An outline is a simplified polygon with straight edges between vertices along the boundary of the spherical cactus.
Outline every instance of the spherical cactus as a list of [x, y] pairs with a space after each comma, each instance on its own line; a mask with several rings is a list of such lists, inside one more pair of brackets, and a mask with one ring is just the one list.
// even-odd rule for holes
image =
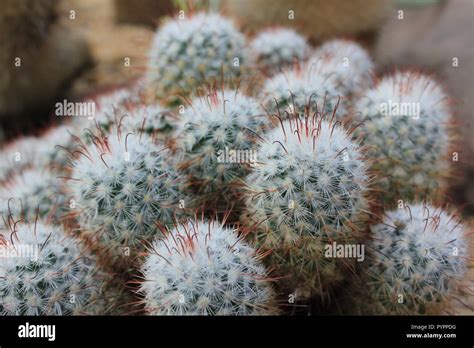
[[95, 258], [83, 250], [76, 240], [68, 236], [62, 227], [44, 224], [41, 220], [28, 224], [18, 222], [9, 227], [11, 231], [1, 231], [0, 236], [1, 241], [0, 248], [3, 256], [0, 265], [0, 315], [65, 315], [106, 314], [107, 308], [103, 306], [108, 302], [106, 298], [101, 298], [104, 287], [107, 281], [107, 276], [98, 269]]
[[206, 222], [195, 219], [179, 224], [167, 234], [164, 239], [155, 241], [141, 269], [143, 279], [139, 290], [142, 295], [146, 310], [153, 315], [262, 315], [275, 313], [274, 296], [266, 271], [260, 261], [261, 255], [239, 237], [235, 229], [227, 227], [216, 221]]
[[258, 151], [258, 164], [247, 177], [246, 211], [241, 219], [244, 223], [257, 225], [257, 232], [251, 235], [258, 247], [271, 251], [268, 264], [282, 278], [280, 284], [284, 291], [290, 291], [304, 299], [314, 295], [326, 296], [331, 287], [342, 279], [345, 270], [350, 268], [351, 260], [334, 258], [326, 253], [326, 248], [334, 242], [341, 244], [355, 244], [359, 239], [366, 215], [369, 176], [363, 154], [357, 143], [351, 140], [349, 134], [338, 124], [318, 118], [309, 117], [296, 119], [283, 122], [281, 127], [273, 130], [265, 138]]
[[2, 216], [7, 217], [11, 215], [23, 218], [26, 221], [32, 222], [38, 217], [47, 218], [52, 221], [58, 219], [64, 211], [65, 205], [65, 197], [62, 187], [62, 183], [55, 174], [47, 170], [27, 169], [12, 178], [2, 186], [0, 186], [0, 209]]
[[350, 96], [360, 94], [365, 88], [372, 87], [373, 81], [374, 65], [371, 58], [365, 49], [355, 42], [349, 40], [336, 39], [327, 42], [317, 49], [311, 60], [316, 61], [320, 60], [323, 63], [321, 69], [322, 73], [337, 86], [342, 95]]
[[186, 209], [186, 200], [179, 190], [181, 178], [171, 167], [168, 162], [171, 156], [168, 150], [154, 144], [150, 138], [143, 134], [126, 134], [116, 130], [106, 137], [96, 137], [92, 146], [87, 147], [83, 144], [79, 144], [82, 149], [80, 158], [74, 159], [71, 176], [66, 185], [69, 189], [75, 206], [71, 210], [76, 214], [83, 236], [105, 250], [105, 254], [110, 256], [110, 263], [119, 266], [126, 266], [133, 255], [141, 250], [145, 241], [157, 234], [156, 224], [170, 224], [175, 215], [179, 217]]
[[379, 190], [383, 190], [383, 198], [386, 206], [394, 206], [399, 199], [409, 200], [421, 196], [430, 195], [438, 192], [443, 183], [443, 178], [449, 175], [450, 165], [447, 158], [452, 141], [450, 134], [449, 123], [451, 115], [447, 96], [439, 85], [429, 77], [411, 72], [400, 72], [382, 79], [375, 88], [366, 91], [366, 95], [356, 103], [355, 108], [358, 112], [359, 120], [362, 124], [356, 133], [365, 137], [364, 142], [366, 146], [372, 149], [368, 154], [369, 158], [374, 162], [373, 169], [382, 173], [385, 177], [379, 181]]
[[456, 282], [462, 279], [466, 271], [469, 260], [468, 249], [468, 241], [465, 235], [466, 230], [456, 217], [441, 209], [425, 204], [417, 204], [387, 212], [382, 222], [371, 227], [373, 238], [370, 250], [374, 251], [368, 261], [367, 272], [370, 278], [366, 283], [371, 297], [362, 299], [371, 309], [375, 314], [419, 314], [436, 313], [456, 291]]
[[179, 154], [178, 161], [181, 167], [190, 177], [189, 181], [197, 194], [196, 199], [205, 201], [207, 198], [225, 194], [227, 199], [236, 192], [235, 188], [256, 162], [255, 153], [256, 137], [264, 131], [270, 124], [268, 116], [261, 110], [258, 102], [254, 99], [234, 90], [214, 90], [209, 96], [194, 99], [182, 114], [176, 130], [177, 137], [174, 144]]
[[150, 53], [148, 72], [148, 79], [150, 87], [159, 99], [163, 99], [167, 102], [174, 103], [179, 99], [178, 94], [185, 95], [192, 92], [206, 80], [218, 78], [223, 74], [231, 78], [238, 77], [241, 73], [242, 66], [244, 62], [244, 53], [245, 40], [243, 35], [239, 33], [231, 22], [217, 14], [199, 13], [186, 18], [179, 18], [171, 20], [158, 29]]
[[284, 67], [304, 60], [308, 57], [311, 48], [307, 43], [305, 38], [292, 29], [282, 28], [276, 28], [263, 31], [252, 40], [249, 45], [249, 53], [251, 58], [251, 62], [261, 69], [265, 72], [270, 74], [278, 71]]
[[289, 118], [293, 115], [298, 115], [303, 116], [308, 112], [304, 109], [309, 107], [312, 113], [325, 113], [332, 114], [337, 107], [337, 116], [342, 119], [347, 113], [346, 97], [339, 91], [334, 79], [328, 77], [325, 73], [325, 67], [321, 60], [314, 60], [309, 62], [298, 64], [269, 79], [265, 82], [261, 93], [261, 97], [264, 106], [269, 114], [278, 114], [283, 118]]

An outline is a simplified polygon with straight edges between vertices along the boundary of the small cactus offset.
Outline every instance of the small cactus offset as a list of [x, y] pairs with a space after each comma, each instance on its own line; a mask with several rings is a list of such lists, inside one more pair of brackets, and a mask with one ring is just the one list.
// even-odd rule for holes
[[65, 198], [61, 180], [49, 170], [26, 169], [15, 176], [2, 186], [0, 186], [0, 212], [5, 217], [11, 215], [20, 217], [26, 221], [32, 222], [38, 217], [53, 221], [59, 219], [65, 208]]
[[257, 232], [251, 235], [260, 248], [272, 251], [268, 263], [282, 279], [281, 284], [286, 291], [296, 291], [302, 299], [314, 295], [324, 295], [333, 284], [341, 280], [343, 271], [350, 262], [346, 260], [342, 261], [325, 256], [325, 247], [335, 241], [341, 244], [357, 242], [366, 216], [369, 176], [362, 152], [357, 143], [351, 140], [349, 134], [337, 123], [319, 118], [296, 118], [282, 123], [281, 127], [270, 132], [258, 149], [259, 163], [247, 177], [246, 211], [242, 220], [246, 224], [252, 222], [258, 226]]
[[456, 282], [462, 279], [467, 269], [469, 261], [468, 241], [465, 228], [456, 217], [441, 209], [427, 204], [415, 204], [387, 212], [382, 222], [371, 227], [373, 238], [370, 249], [374, 251], [368, 261], [367, 272], [369, 277], [366, 285], [370, 294], [370, 300], [364, 298], [358, 299], [370, 307], [371, 313], [382, 314], [433, 314], [449, 300], [456, 291]]
[[127, 114], [122, 117], [120, 125], [124, 131], [145, 133], [157, 140], [166, 140], [175, 129], [176, 117], [170, 111], [158, 104], [150, 104], [146, 105], [138, 106], [129, 110]]
[[77, 218], [81, 231], [86, 238], [91, 239], [110, 253], [113, 264], [116, 260], [120, 266], [122, 260], [127, 264], [126, 257], [143, 250], [145, 241], [157, 233], [156, 223], [167, 224], [171, 223], [174, 216], [180, 216], [186, 206], [186, 202], [180, 192], [181, 178], [168, 163], [170, 152], [166, 149], [154, 144], [148, 136], [141, 134], [121, 133], [118, 129], [112, 131], [110, 136], [94, 138], [94, 145], [87, 147], [80, 143], [81, 156], [73, 161], [71, 178], [66, 182], [75, 206], [70, 210]]
[[341, 94], [345, 96], [352, 96], [355, 94], [359, 94], [369, 87], [373, 86], [374, 63], [366, 50], [354, 41], [340, 39], [336, 39], [327, 42], [317, 49], [311, 59], [313, 61], [321, 60], [323, 64], [321, 69], [323, 74], [337, 86]]
[[282, 117], [288, 118], [294, 114], [304, 117], [307, 113], [306, 108], [313, 113], [331, 113], [337, 106], [338, 114], [338, 118], [346, 117], [347, 112], [347, 108], [345, 96], [340, 92], [335, 80], [325, 74], [324, 62], [320, 60], [312, 60], [295, 65], [268, 79], [264, 84], [260, 97], [266, 110], [270, 114], [278, 114]]
[[141, 103], [143, 96], [142, 97], [143, 89], [142, 82], [140, 81], [127, 88], [120, 88], [107, 93], [102, 94], [90, 100], [96, 104], [98, 110], [105, 114], [113, 114], [115, 109], [126, 109]]
[[107, 133], [125, 117], [128, 115], [130, 110], [142, 103], [143, 96], [141, 94], [141, 86], [139, 83], [127, 88], [123, 88], [88, 99], [84, 102], [94, 104], [94, 116], [86, 118], [76, 116], [72, 124], [73, 133], [78, 136], [84, 141], [90, 143], [94, 135], [90, 131], [102, 131]]
[[218, 78], [222, 75], [235, 79], [241, 75], [244, 59], [245, 38], [234, 26], [232, 22], [218, 14], [202, 13], [193, 14], [188, 17], [172, 19], [159, 28], [151, 48], [147, 76], [150, 88], [157, 98], [173, 105], [179, 100], [178, 95], [186, 95], [193, 92], [207, 80]]
[[165, 234], [165, 238], [154, 241], [147, 257], [141, 269], [142, 275], [140, 289], [147, 312], [153, 315], [263, 315], [275, 313], [274, 294], [270, 282], [267, 278], [267, 272], [261, 263], [261, 255], [253, 248], [241, 239], [236, 230], [217, 221], [206, 222], [196, 218], [177, 225]]
[[368, 152], [368, 157], [374, 162], [373, 169], [382, 173], [385, 177], [379, 180], [379, 189], [383, 190], [383, 200], [387, 206], [395, 206], [400, 199], [409, 200], [437, 193], [443, 186], [443, 180], [450, 172], [450, 161], [447, 157], [453, 142], [450, 132], [451, 115], [448, 98], [439, 84], [427, 76], [412, 72], [398, 72], [393, 75], [384, 78], [372, 89], [368, 90], [355, 106], [362, 124], [355, 133], [364, 137], [364, 144], [373, 150]]
[[21, 222], [13, 223], [10, 218], [5, 231], [0, 232], [0, 247], [3, 255], [9, 255], [3, 258], [0, 264], [0, 315], [69, 315], [106, 314], [108, 309], [104, 307], [109, 301], [102, 297], [108, 277], [98, 269], [95, 258], [83, 250], [81, 246], [77, 241], [66, 234], [62, 227], [46, 224], [39, 220], [29, 224]]
[[[114, 109], [113, 113], [106, 113], [100, 110], [95, 119], [95, 123], [88, 124], [82, 123], [80, 126], [76, 123], [76, 130], [80, 139], [89, 145], [93, 142], [94, 137], [104, 134], [108, 134], [114, 129], [119, 127], [122, 132], [141, 133], [148, 135], [157, 141], [164, 141], [171, 135], [175, 128], [175, 116], [167, 109], [158, 104], [154, 103], [153, 104], [132, 106], [128, 107], [120, 106]], [[68, 145], [74, 144], [74, 138]]]
[[305, 38], [292, 29], [282, 28], [275, 28], [260, 32], [249, 44], [249, 52], [251, 63], [268, 74], [277, 72], [286, 66], [303, 61], [308, 57], [311, 49]]
[[268, 117], [261, 109], [257, 100], [246, 96], [238, 90], [222, 90], [214, 89], [208, 96], [195, 98], [183, 112], [177, 126], [176, 135], [174, 146], [179, 153], [178, 160], [180, 168], [189, 175], [189, 183], [196, 193], [195, 198], [199, 201], [195, 203], [199, 206], [210, 197], [214, 198], [225, 193], [228, 198], [235, 193], [235, 188], [250, 170], [251, 166], [256, 163], [256, 137], [271, 125]]

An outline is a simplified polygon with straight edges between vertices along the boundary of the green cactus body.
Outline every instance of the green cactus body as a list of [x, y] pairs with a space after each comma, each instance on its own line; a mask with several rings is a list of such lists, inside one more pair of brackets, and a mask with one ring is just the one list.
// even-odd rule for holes
[[230, 21], [216, 14], [198, 13], [186, 18], [172, 19], [159, 28], [154, 40], [150, 54], [149, 65], [147, 75], [150, 89], [159, 99], [175, 105], [179, 99], [178, 94], [187, 95], [193, 92], [207, 80], [217, 79], [224, 75], [229, 79], [237, 78], [241, 75], [244, 62], [244, 56], [245, 38], [234, 26]]
[[83, 250], [76, 240], [66, 235], [62, 227], [45, 224], [39, 220], [31, 224], [19, 223], [15, 224], [15, 230], [10, 237], [5, 231], [0, 234], [4, 242], [0, 245], [3, 254], [9, 256], [2, 258], [0, 265], [0, 315], [69, 315], [106, 314], [108, 301], [102, 292], [108, 277], [98, 269], [95, 258]]
[[308, 112], [306, 108], [312, 113], [322, 114], [323, 113], [332, 114], [337, 107], [337, 115], [339, 119], [347, 115], [347, 107], [346, 98], [339, 90], [335, 80], [326, 75], [324, 62], [321, 60], [311, 60], [307, 62], [298, 64], [270, 78], [264, 84], [261, 94], [262, 103], [269, 114], [278, 114], [282, 118], [288, 118], [295, 114], [304, 117]]
[[210, 198], [214, 199], [219, 196], [230, 198], [237, 193], [241, 181], [256, 162], [256, 139], [270, 124], [268, 116], [264, 114], [256, 100], [243, 94], [239, 91], [227, 90], [219, 91], [215, 90], [210, 96], [194, 99], [189, 107], [184, 110], [176, 130], [177, 138], [174, 143], [179, 155], [180, 166], [189, 176], [189, 181], [196, 194], [196, 204], [200, 205]]
[[337, 88], [342, 95], [350, 97], [361, 93], [367, 88], [372, 87], [374, 80], [373, 76], [374, 72], [374, 65], [371, 58], [364, 48], [363, 48], [355, 42], [348, 40], [336, 39], [327, 42], [318, 48], [310, 59], [315, 61], [319, 60], [323, 62], [321, 73], [327, 77]]
[[180, 192], [181, 179], [179, 174], [174, 171], [168, 161], [171, 156], [166, 148], [161, 148], [145, 135], [126, 134], [116, 130], [109, 137], [95, 138], [95, 145], [86, 148], [81, 156], [73, 162], [71, 178], [67, 184], [72, 198], [75, 202], [75, 207], [71, 210], [76, 213], [82, 234], [95, 241], [111, 255], [111, 263], [131, 260], [133, 256], [144, 248], [144, 243], [158, 233], [157, 224], [168, 225], [174, 217], [185, 213], [186, 200]]
[[456, 282], [462, 279], [466, 271], [469, 258], [468, 249], [468, 243], [465, 235], [466, 231], [462, 224], [456, 218], [445, 211], [425, 204], [415, 204], [387, 212], [381, 223], [370, 226], [373, 237], [371, 244], [372, 255], [368, 259], [367, 272], [369, 277], [366, 283], [368, 297], [358, 299], [364, 302], [366, 308], [370, 313], [379, 314], [431, 314], [436, 313], [456, 291]]
[[358, 122], [363, 123], [355, 134], [364, 138], [364, 145], [371, 149], [367, 154], [373, 165], [373, 169], [381, 173], [384, 177], [378, 181], [379, 190], [382, 191], [384, 203], [388, 206], [395, 207], [399, 199], [408, 200], [434, 195], [442, 189], [445, 177], [449, 176], [450, 168], [449, 159], [447, 158], [452, 141], [450, 134], [449, 124], [451, 116], [447, 96], [435, 81], [426, 76], [415, 73], [405, 72], [386, 77], [379, 82], [375, 88], [366, 91], [366, 95], [359, 100], [355, 106], [359, 116]]
[[38, 216], [42, 218], [48, 218], [53, 221], [57, 221], [65, 210], [65, 198], [62, 186], [62, 182], [51, 172], [47, 170], [26, 169], [14, 177], [6, 184], [0, 187], [0, 210], [3, 216], [8, 217], [11, 213], [15, 216], [20, 216], [27, 221], [33, 222]]
[[260, 32], [249, 44], [249, 51], [251, 63], [268, 74], [272, 74], [291, 64], [303, 61], [309, 56], [310, 48], [305, 38], [292, 29], [282, 28], [274, 28]]
[[267, 272], [261, 263], [259, 254], [238, 236], [237, 231], [216, 221], [207, 222], [190, 220], [177, 225], [167, 233], [164, 239], [155, 241], [141, 269], [142, 279], [140, 289], [146, 309], [151, 315], [262, 315], [276, 313], [273, 290], [267, 277]]
[[259, 248], [272, 251], [267, 264], [283, 277], [280, 283], [284, 291], [289, 291], [303, 299], [316, 295], [325, 296], [333, 285], [337, 284], [344, 276], [344, 271], [351, 268], [351, 260], [343, 260], [327, 256], [324, 249], [334, 241], [340, 244], [355, 243], [359, 240], [364, 222], [366, 218], [368, 182], [369, 178], [361, 149], [339, 125], [317, 118], [297, 118], [283, 123], [281, 127], [273, 130], [266, 136], [258, 151], [259, 163], [247, 177], [246, 210], [242, 218], [243, 223], [257, 225], [257, 232], [251, 235]]

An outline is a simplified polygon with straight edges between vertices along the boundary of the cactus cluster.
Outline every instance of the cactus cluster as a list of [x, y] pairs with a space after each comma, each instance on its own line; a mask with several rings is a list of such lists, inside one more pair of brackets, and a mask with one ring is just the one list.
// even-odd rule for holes
[[140, 289], [146, 309], [151, 315], [262, 315], [275, 313], [274, 294], [267, 276], [267, 272], [261, 263], [261, 258], [256, 250], [239, 237], [235, 228], [225, 227], [223, 223], [216, 221], [207, 222], [194, 219], [178, 224], [166, 233], [164, 239], [159, 239], [153, 242], [150, 252], [141, 268], [142, 278]]
[[[178, 15], [163, 22], [155, 35], [145, 75], [138, 83], [84, 100], [95, 105], [95, 115], [76, 115], [73, 121], [11, 141], [0, 151], [0, 251], [10, 251], [23, 245], [39, 245], [37, 258], [8, 257], [0, 263], [0, 314], [27, 315], [109, 314], [126, 303], [135, 304], [140, 315], [261, 315], [290, 313], [299, 308], [346, 311], [352, 305], [369, 314], [439, 314], [457, 293], [469, 259], [468, 227], [437, 205], [415, 204], [443, 187], [450, 170], [449, 152], [453, 146], [449, 99], [435, 79], [415, 72], [397, 72], [380, 79], [374, 77], [372, 60], [366, 51], [354, 41], [335, 39], [313, 50], [303, 36], [289, 28], [269, 28], [247, 40], [229, 20], [217, 13], [179, 11]], [[247, 72], [253, 73], [246, 89], [241, 86]], [[363, 285], [346, 287], [355, 278]], [[282, 305], [291, 298], [297, 301]]]
[[246, 178], [247, 188], [245, 221], [253, 221], [259, 230], [253, 235], [258, 246], [272, 251], [269, 263], [280, 275], [288, 277], [285, 281], [286, 289], [291, 291], [296, 289], [300, 296], [307, 297], [327, 291], [330, 284], [341, 279], [340, 271], [344, 268], [336, 259], [326, 258], [324, 254], [324, 247], [334, 241], [342, 244], [356, 242], [360, 236], [360, 224], [363, 220], [367, 206], [367, 196], [369, 177], [362, 151], [341, 126], [326, 119], [306, 117], [286, 121], [266, 135], [258, 150], [259, 164]]
[[246, 96], [238, 90], [214, 89], [208, 96], [195, 98], [180, 116], [178, 123], [174, 145], [178, 153], [179, 167], [190, 176], [189, 181], [192, 185], [192, 189], [197, 192], [198, 206], [210, 196], [214, 198], [219, 195], [225, 194], [229, 197], [235, 193], [235, 188], [250, 170], [251, 166], [255, 164], [256, 139], [264, 130], [270, 126], [270, 120], [261, 108], [257, 100]]
[[298, 114], [303, 117], [306, 112], [306, 108], [315, 113], [331, 113], [337, 106], [339, 118], [345, 117], [347, 113], [347, 107], [345, 98], [340, 92], [337, 85], [333, 79], [328, 77], [325, 73], [324, 62], [320, 60], [309, 60], [289, 68], [265, 81], [260, 97], [267, 112], [271, 114], [280, 114], [280, 116], [288, 118], [293, 114]]
[[108, 136], [94, 138], [94, 145], [87, 147], [80, 143], [82, 151], [79, 158], [73, 162], [71, 177], [66, 183], [75, 206], [70, 210], [76, 215], [82, 232], [109, 252], [112, 259], [118, 262], [123, 261], [129, 252], [134, 255], [143, 249], [145, 241], [158, 233], [156, 223], [169, 224], [175, 216], [185, 211], [179, 207], [186, 205], [179, 203], [185, 200], [180, 192], [181, 177], [168, 162], [171, 156], [167, 149], [154, 144], [148, 136], [121, 132], [117, 129]]
[[286, 66], [303, 61], [309, 56], [311, 49], [305, 38], [292, 29], [282, 28], [275, 28], [260, 32], [249, 44], [249, 53], [251, 61], [254, 64], [260, 69], [269, 74], [277, 72]]
[[432, 314], [452, 296], [456, 287], [456, 282], [461, 280], [467, 269], [468, 259], [468, 243], [465, 227], [459, 222], [457, 218], [444, 210], [427, 204], [416, 204], [386, 212], [382, 222], [371, 226], [371, 230], [373, 237], [371, 244], [372, 256], [369, 260], [367, 271], [369, 277], [366, 284], [369, 288], [370, 300], [366, 302], [373, 314]]
[[398, 200], [411, 200], [418, 197], [422, 198], [426, 195], [440, 193], [443, 183], [443, 178], [449, 175], [450, 167], [450, 161], [447, 157], [453, 140], [450, 134], [450, 126], [451, 114], [449, 106], [449, 99], [441, 87], [431, 77], [411, 72], [399, 72], [384, 78], [372, 89], [367, 90], [362, 97], [354, 104], [357, 111], [357, 121], [361, 123], [357, 133], [364, 137], [364, 144], [372, 149], [367, 153], [373, 164], [373, 169], [382, 173], [385, 177], [378, 181], [383, 194], [385, 203], [394, 206]]
[[2, 254], [10, 256], [3, 258], [0, 264], [0, 315], [78, 315], [106, 313], [105, 305], [108, 301], [101, 296], [108, 277], [97, 268], [96, 260], [92, 255], [83, 252], [81, 245], [74, 239], [66, 234], [62, 227], [46, 224], [41, 221], [35, 221], [31, 223], [16, 223], [0, 234]]
[[160, 28], [156, 34], [150, 54], [147, 77], [152, 90], [160, 100], [164, 100], [172, 104], [179, 100], [178, 95], [186, 95], [192, 92], [198, 87], [202, 86], [205, 81], [225, 75], [231, 78], [236, 78], [241, 75], [245, 57], [244, 58], [245, 41], [244, 37], [235, 27], [231, 21], [217, 14], [209, 13], [198, 13], [192, 15], [171, 19]]

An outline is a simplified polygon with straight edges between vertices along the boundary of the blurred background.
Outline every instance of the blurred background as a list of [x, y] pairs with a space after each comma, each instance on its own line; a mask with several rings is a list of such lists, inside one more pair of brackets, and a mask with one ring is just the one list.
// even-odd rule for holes
[[[52, 114], [54, 104], [64, 99], [79, 100], [130, 84], [142, 75], [147, 66], [147, 54], [155, 29], [166, 16], [173, 15], [182, 1], [177, 0], [0, 0], [0, 143], [4, 144], [19, 135], [34, 134], [62, 120]], [[452, 188], [458, 204], [463, 205], [466, 214], [474, 212], [474, 152], [473, 119], [474, 87], [472, 80], [474, 73], [474, 1], [470, 0], [224, 0], [199, 0], [214, 9], [218, 9], [231, 16], [246, 34], [251, 35], [262, 28], [270, 26], [292, 26], [307, 36], [313, 46], [333, 37], [345, 37], [357, 39], [372, 53], [379, 73], [391, 72], [395, 67], [415, 67], [419, 70], [435, 74], [454, 98], [454, 110], [459, 132], [462, 169]], [[294, 11], [295, 20], [288, 20], [288, 9]]]

